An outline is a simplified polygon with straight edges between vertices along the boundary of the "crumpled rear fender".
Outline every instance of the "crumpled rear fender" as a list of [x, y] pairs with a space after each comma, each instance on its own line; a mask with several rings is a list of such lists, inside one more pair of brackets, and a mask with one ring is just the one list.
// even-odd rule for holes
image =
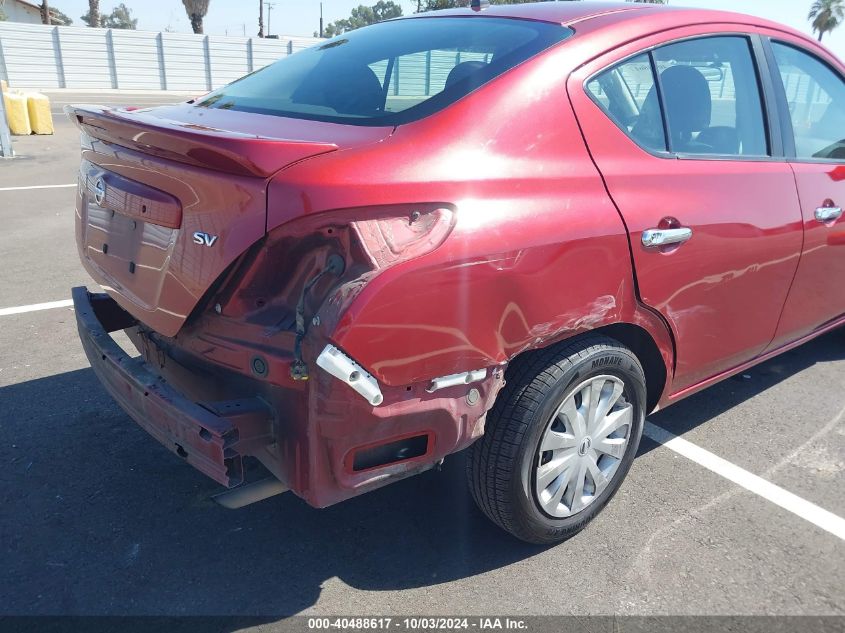
[[470, 218], [471, 210], [458, 204], [456, 229], [436, 252], [386, 270], [355, 291], [344, 306], [331, 340], [387, 385], [410, 384], [440, 376], [505, 364], [519, 354], [613, 323], [631, 323], [646, 330], [658, 346], [668, 369], [672, 362], [672, 341], [661, 320], [637, 302], [626, 230], [612, 207], [599, 214], [506, 212], [497, 219], [488, 214], [485, 230], [477, 230]]

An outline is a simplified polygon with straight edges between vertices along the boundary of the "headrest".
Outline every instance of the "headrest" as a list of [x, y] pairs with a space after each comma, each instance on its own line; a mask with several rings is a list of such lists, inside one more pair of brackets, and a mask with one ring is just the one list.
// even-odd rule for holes
[[445, 89], [460, 81], [468, 77], [479, 70], [484, 68], [488, 65], [481, 61], [467, 61], [458, 64], [452, 69], [447, 77], [445, 84]]
[[667, 68], [660, 74], [661, 86], [668, 113], [669, 125], [673, 135], [680, 134], [686, 136], [692, 133], [700, 131], [710, 126], [711, 119], [712, 99], [707, 81], [700, 71], [693, 67], [682, 65], [675, 65]]

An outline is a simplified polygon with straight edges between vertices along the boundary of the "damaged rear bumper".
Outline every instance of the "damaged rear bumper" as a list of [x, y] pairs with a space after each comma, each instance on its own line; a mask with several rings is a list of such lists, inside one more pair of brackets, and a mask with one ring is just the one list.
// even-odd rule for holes
[[[308, 382], [290, 380], [290, 360], [282, 341], [271, 355], [263, 338], [258, 341], [232, 336], [237, 330], [229, 323], [227, 338], [214, 335], [216, 315], [203, 317], [180, 333], [178, 340], [161, 338], [135, 319], [106, 294], [91, 294], [84, 288], [74, 288], [73, 295], [80, 338], [91, 365], [106, 390], [135, 421], [162, 444], [219, 483], [231, 488], [244, 482], [242, 459], [247, 455], [258, 459], [280, 483], [314, 507], [324, 507], [430, 468], [449, 454], [465, 448], [483, 433], [485, 417], [504, 381], [501, 368], [480, 372], [479, 381], [469, 383], [469, 373], [454, 384], [427, 380], [407, 386], [380, 385], [378, 403], [355, 388], [357, 381], [340, 370], [365, 371], [353, 363], [328, 367], [317, 360], [317, 349], [327, 348], [325, 337], [306, 345], [305, 360], [313, 369]], [[132, 359], [108, 333], [124, 329], [143, 356]], [[248, 361], [260, 353], [268, 370], [257, 376]]]
[[235, 486], [243, 482], [242, 454], [239, 449], [247, 440], [265, 436], [269, 438], [272, 432], [272, 416], [270, 410], [257, 398], [234, 401], [199, 403], [188, 400], [152, 370], [143, 360], [130, 357], [112, 338], [108, 333], [136, 326], [136, 321], [105, 294], [91, 294], [83, 286], [71, 290], [81, 342], [92, 367], [105, 389], [138, 424], [162, 444], [208, 476], [227, 487]]

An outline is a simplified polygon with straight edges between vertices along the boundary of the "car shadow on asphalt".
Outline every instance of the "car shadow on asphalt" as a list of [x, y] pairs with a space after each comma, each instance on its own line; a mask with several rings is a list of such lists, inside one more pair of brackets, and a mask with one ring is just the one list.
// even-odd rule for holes
[[[211, 615], [265, 616], [269, 621], [313, 607], [326, 587], [339, 582], [367, 592], [421, 588], [477, 575], [538, 555], [544, 549], [517, 542], [487, 521], [475, 507], [463, 483], [464, 455], [448, 458], [442, 472], [432, 471], [323, 510], [314, 510], [290, 493], [235, 511], [224, 510], [208, 498], [220, 488], [157, 444], [127, 418], [102, 390], [90, 368], [0, 388], [0, 429], [5, 440], [0, 448], [2, 563], [5, 581], [0, 587], [0, 614]], [[845, 359], [845, 337], [834, 333], [749, 371], [752, 378], [726, 382], [654, 416], [655, 421], [679, 435], [815, 363]], [[655, 448], [652, 442], [643, 440], [641, 454]]]
[[[839, 329], [828, 333], [810, 342], [775, 357], [693, 395], [670, 407], [649, 416], [650, 421], [677, 435], [681, 435], [722, 414], [750, 398], [765, 392], [786, 379], [817, 363], [833, 362], [845, 359], [845, 330]], [[640, 445], [638, 457], [660, 446], [656, 442], [644, 436]]]
[[150, 439], [106, 396], [90, 368], [0, 388], [0, 429], [7, 440], [0, 447], [0, 503], [4, 582], [0, 584], [0, 614], [160, 614], [289, 615], [314, 606], [326, 584], [341, 582], [361, 590], [376, 591], [424, 587], [480, 574], [532, 556], [544, 550], [518, 542], [488, 522], [475, 507], [463, 482], [463, 455], [448, 460], [441, 472], [428, 472], [323, 510], [312, 509], [292, 494], [284, 494], [236, 511], [223, 509], [208, 498], [221, 488]]

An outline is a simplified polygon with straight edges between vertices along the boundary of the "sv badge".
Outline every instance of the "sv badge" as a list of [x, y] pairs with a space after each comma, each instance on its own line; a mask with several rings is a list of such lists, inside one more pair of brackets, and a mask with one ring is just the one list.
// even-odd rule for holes
[[198, 231], [193, 233], [193, 240], [194, 244], [203, 245], [211, 248], [219, 237], [215, 235], [211, 235], [207, 233]]

